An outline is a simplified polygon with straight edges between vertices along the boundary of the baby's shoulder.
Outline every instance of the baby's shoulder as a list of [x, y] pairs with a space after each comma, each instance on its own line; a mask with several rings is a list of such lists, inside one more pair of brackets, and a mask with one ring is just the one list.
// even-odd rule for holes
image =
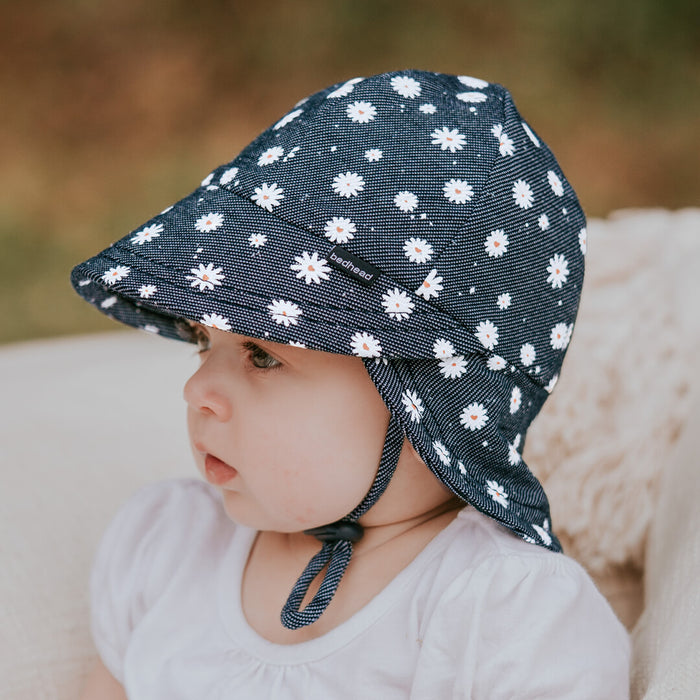
[[608, 603], [584, 568], [571, 557], [522, 540], [503, 526], [472, 508], [462, 510], [454, 523], [454, 531], [433, 572], [440, 585], [431, 587], [434, 593], [427, 615], [440, 626], [449, 626], [454, 619], [479, 619], [482, 633], [493, 639], [507, 640], [517, 628], [524, 633], [531, 627], [541, 628], [547, 624], [558, 631], [552, 636], [565, 635], [574, 628], [587, 631], [591, 642], [601, 636], [612, 635], [621, 645], [625, 645], [626, 633]]
[[[473, 508], [467, 508], [456, 518], [448, 544], [434, 561], [432, 576], [424, 579], [426, 593], [419, 628], [425, 668], [449, 669], [441, 674], [448, 686], [469, 688], [474, 696], [496, 698], [528, 697], [551, 698], [627, 697], [627, 672], [630, 656], [630, 645], [626, 631], [585, 570], [572, 558], [524, 541]], [[447, 697], [447, 690], [439, 696]]]

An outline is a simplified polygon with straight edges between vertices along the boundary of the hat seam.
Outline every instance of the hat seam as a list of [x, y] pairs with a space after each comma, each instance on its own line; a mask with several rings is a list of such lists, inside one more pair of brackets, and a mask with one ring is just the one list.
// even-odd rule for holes
[[[433, 267], [437, 268], [441, 259], [446, 251], [452, 247], [459, 238], [463, 237], [465, 231], [471, 224], [474, 216], [484, 195], [487, 191], [497, 168], [495, 166], [499, 159], [500, 155], [498, 148], [493, 148], [493, 157], [488, 168], [488, 173], [480, 190], [470, 203], [471, 205], [471, 210], [464, 220], [462, 226], [455, 230], [454, 234], [448, 241], [444, 243], [440, 250], [435, 256]], [[504, 123], [506, 119], [506, 113], [504, 102], [507, 91], [504, 87], [496, 83], [490, 84], [498, 89], [501, 98], [502, 120]]]

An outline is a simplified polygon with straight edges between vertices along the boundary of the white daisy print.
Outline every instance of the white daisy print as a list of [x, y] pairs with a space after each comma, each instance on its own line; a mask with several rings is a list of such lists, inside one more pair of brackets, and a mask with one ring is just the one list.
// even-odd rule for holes
[[289, 160], [293, 159], [297, 154], [300, 149], [300, 147], [299, 146], [295, 146], [289, 151], [285, 157], [284, 156], [283, 162], [287, 162]]
[[[544, 544], [548, 546], [552, 543], [552, 539], [549, 533], [543, 528], [533, 523], [532, 522], [532, 526], [536, 531], [542, 540]], [[545, 520], [545, 525], [547, 522]]]
[[434, 251], [432, 245], [423, 239], [413, 237], [405, 241], [403, 248], [405, 254], [411, 262], [420, 264], [430, 261]]
[[562, 196], [564, 191], [563, 189], [563, 185], [561, 180], [554, 171], [551, 170], [547, 172], [547, 178], [551, 188], [553, 192], [556, 196]]
[[297, 305], [292, 302], [279, 299], [281, 300], [273, 300], [267, 307], [274, 321], [287, 327], [298, 324], [298, 317], [302, 315], [302, 311]]
[[497, 327], [488, 320], [486, 320], [479, 323], [476, 329], [475, 335], [486, 349], [492, 350], [498, 342], [498, 338], [499, 336]]
[[460, 421], [463, 426], [471, 431], [478, 430], [484, 427], [488, 420], [487, 410], [481, 403], [473, 402], [466, 407], [462, 412], [460, 416]]
[[389, 316], [398, 321], [407, 319], [412, 312], [414, 307], [414, 303], [410, 299], [405, 293], [397, 288], [396, 288], [382, 295], [382, 304]]
[[211, 182], [213, 178], [214, 173], [212, 172], [205, 178], [201, 181], [200, 186], [205, 187], [207, 187]]
[[501, 156], [512, 156], [515, 151], [514, 143], [503, 130], [502, 124], [497, 124], [492, 127], [491, 132], [499, 141], [499, 151]]
[[362, 176], [357, 173], [349, 172], [339, 174], [334, 178], [332, 187], [336, 194], [348, 198], [355, 196], [364, 189], [365, 182]]
[[326, 264], [327, 260], [319, 257], [317, 251], [311, 255], [305, 251], [301, 255], [295, 257], [296, 263], [291, 265], [290, 269], [297, 272], [297, 278], [304, 278], [306, 284], [316, 283], [320, 284], [322, 280], [330, 279], [327, 273], [331, 270]]
[[458, 179], [451, 179], [445, 183], [443, 187], [444, 196], [451, 202], [458, 204], [463, 204], [472, 199], [474, 193], [472, 186], [467, 183], [466, 181]]
[[513, 466], [517, 465], [522, 460], [520, 453], [517, 451], [521, 441], [521, 434], [517, 434], [513, 442], [514, 443], [508, 443], [509, 453], [508, 460], [510, 465]]
[[549, 228], [550, 224], [549, 225], [549, 220], [546, 214], [542, 214], [538, 219], [537, 223], [538, 223], [539, 228], [543, 231], [547, 230]]
[[288, 114], [275, 124], [273, 127], [274, 130], [277, 130], [285, 126], [291, 122], [303, 113], [303, 109], [296, 109]]
[[216, 212], [211, 212], [200, 217], [195, 223], [194, 228], [201, 232], [209, 232], [214, 231], [221, 227], [223, 223], [223, 214]]
[[350, 94], [354, 90], [354, 86], [364, 78], [353, 78], [345, 83], [334, 91], [327, 95], [327, 98], [338, 98], [346, 96]]
[[549, 393], [551, 393], [554, 389], [557, 383], [558, 379], [558, 374], [555, 374], [548, 383], [545, 387], [545, 390]]
[[516, 386], [512, 389], [510, 401], [510, 413], [513, 414], [518, 411], [520, 407], [522, 399], [522, 393], [519, 387]]
[[408, 76], [394, 76], [391, 80], [391, 85], [393, 89], [403, 97], [412, 98], [418, 97], [421, 93], [421, 86], [419, 82]]
[[440, 145], [441, 150], [448, 150], [448, 148], [452, 154], [458, 150], [462, 150], [467, 139], [455, 129], [450, 130], [446, 127], [434, 129], [431, 135], [432, 140], [432, 144]]
[[138, 291], [141, 298], [149, 298], [158, 292], [156, 285], [142, 285]]
[[248, 237], [249, 245], [252, 247], [259, 248], [265, 245], [267, 241], [267, 236], [263, 234], [257, 234], [253, 233]]
[[495, 480], [487, 480], [486, 482], [488, 495], [496, 502], [503, 506], [504, 508], [508, 508], [509, 504], [508, 495], [503, 487]]
[[233, 167], [228, 169], [221, 175], [220, 180], [220, 184], [224, 185], [229, 183], [235, 178], [239, 171], [239, 167]]
[[579, 244], [582, 254], [585, 255], [587, 251], [587, 231], [585, 227], [580, 230], [578, 236]]
[[128, 266], [123, 266], [119, 265], [111, 268], [102, 275], [102, 281], [110, 285], [112, 285], [128, 276], [130, 269]]
[[536, 352], [534, 347], [531, 343], [526, 343], [521, 346], [520, 351], [520, 359], [522, 364], [527, 367], [531, 366], [534, 362], [536, 358]]
[[491, 232], [484, 242], [485, 250], [490, 257], [500, 257], [508, 250], [509, 240], [503, 229], [498, 229]]
[[420, 111], [425, 114], [433, 114], [437, 111], [436, 106], [430, 103], [424, 103], [426, 104], [422, 104], [419, 108], [419, 112]]
[[367, 123], [375, 119], [377, 112], [376, 108], [369, 102], [363, 101], [357, 101], [347, 106], [346, 113], [348, 117], [354, 122], [359, 123]]
[[326, 223], [324, 233], [326, 237], [330, 239], [333, 243], [342, 244], [346, 243], [353, 238], [356, 231], [356, 225], [350, 219], [342, 217], [334, 217]]
[[200, 263], [198, 268], [191, 268], [192, 275], [189, 275], [184, 279], [191, 280], [191, 286], [194, 287], [198, 286], [200, 291], [210, 290], [214, 289], [215, 285], [221, 285], [221, 280], [225, 278], [221, 267], [215, 268], [213, 264], [209, 263], [206, 267]]
[[378, 340], [371, 335], [365, 332], [356, 332], [351, 338], [351, 347], [354, 354], [360, 357], [380, 357], [382, 349]]
[[515, 201], [516, 205], [523, 209], [527, 209], [533, 206], [534, 197], [531, 189], [529, 185], [526, 181], [519, 179], [514, 184], [512, 190], [512, 195]]
[[153, 238], [158, 237], [163, 230], [163, 224], [153, 224], [146, 227], [140, 231], [131, 239], [131, 243], [134, 244], [142, 245], [147, 242], [150, 242]]
[[540, 143], [534, 133], [526, 122], [522, 121], [521, 123], [526, 133], [532, 142], [536, 147], [540, 147]]
[[466, 103], [481, 103], [486, 101], [488, 96], [483, 93], [471, 91], [456, 93], [456, 98]]
[[402, 212], [410, 212], [415, 210], [418, 204], [418, 198], [412, 192], [406, 191], [402, 191], [395, 195], [394, 199], [394, 203]]
[[428, 301], [431, 297], [437, 297], [439, 292], [443, 290], [442, 282], [443, 278], [437, 274], [437, 270], [432, 269], [419, 288], [414, 292], [418, 295], [421, 296]]
[[227, 331], [232, 330], [228, 319], [223, 316], [216, 313], [210, 313], [208, 314], [204, 314], [201, 319], [201, 323], [206, 326], [215, 328], [221, 330]]
[[258, 166], [264, 166], [273, 163], [283, 156], [284, 152], [283, 148], [276, 146], [267, 149], [259, 157], [257, 162]]
[[499, 309], [504, 310], [508, 309], [511, 304], [511, 295], [508, 293], [504, 293], [499, 295], [497, 299], [497, 304]]
[[115, 305], [116, 304], [118, 300], [116, 296], [110, 296], [102, 301], [100, 304], [100, 308], [104, 309], [108, 309]]
[[487, 359], [487, 366], [490, 370], [497, 371], [503, 370], [507, 365], [507, 363], [503, 357], [497, 355], [493, 355]]
[[402, 393], [402, 402], [406, 411], [409, 415], [412, 422], [419, 422], [424, 409], [422, 401], [414, 391], [407, 390]]
[[141, 328], [146, 331], [151, 333], [158, 334], [160, 333], [160, 329], [156, 326], [150, 324], [146, 324]]
[[489, 83], [486, 81], [471, 76], [461, 75], [462, 76], [457, 76], [459, 81], [463, 84], [468, 87], [474, 88], [481, 89], [488, 87]]
[[550, 283], [553, 289], [560, 288], [567, 280], [569, 272], [568, 267], [568, 263], [563, 255], [559, 254], [555, 254], [549, 261], [549, 265], [547, 268], [549, 275], [546, 282]]
[[450, 460], [450, 456], [449, 452], [444, 444], [438, 441], [433, 441], [433, 447], [437, 455], [440, 460], [445, 466], [449, 466]]
[[439, 369], [442, 375], [450, 379], [458, 378], [466, 372], [466, 362], [463, 356], [459, 355], [440, 360], [440, 365]]
[[289, 346], [301, 348], [306, 348], [307, 346], [303, 343], [296, 341], [289, 341], [288, 344]]
[[255, 192], [251, 199], [253, 201], [262, 208], [270, 212], [272, 211], [273, 207], [279, 206], [284, 196], [282, 188], [277, 186], [277, 182], [270, 185], [266, 183], [262, 183], [260, 187], [256, 187], [254, 191]]
[[366, 159], [370, 162], [375, 162], [379, 160], [383, 157], [383, 152], [379, 149], [370, 149], [366, 151], [364, 155]]
[[433, 352], [436, 359], [442, 359], [451, 357], [455, 355], [455, 349], [453, 345], [448, 341], [444, 339], [437, 339], [434, 343], [433, 348]]
[[573, 324], [570, 326], [562, 322], [555, 325], [550, 334], [550, 344], [553, 349], [564, 349], [568, 346], [573, 328]]

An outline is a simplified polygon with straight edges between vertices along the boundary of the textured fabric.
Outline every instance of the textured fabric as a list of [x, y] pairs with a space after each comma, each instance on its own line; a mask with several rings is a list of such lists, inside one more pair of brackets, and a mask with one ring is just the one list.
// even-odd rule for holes
[[290, 645], [274, 644], [260, 637], [246, 622], [240, 603], [242, 573], [256, 532], [232, 523], [224, 512], [217, 490], [200, 481], [190, 479], [159, 482], [139, 491], [122, 508], [106, 532], [96, 556], [91, 582], [93, 635], [103, 660], [133, 700], [239, 697], [252, 698], [366, 698], [432, 700], [436, 698], [589, 700], [593, 698], [627, 699], [629, 642], [625, 631], [581, 567], [570, 558], [527, 545], [504, 528], [467, 507], [386, 587], [348, 620], [316, 640]]
[[363, 357], [382, 395], [426, 465], [457, 494], [529, 541], [557, 550], [560, 544], [551, 532], [548, 499], [520, 457], [526, 429], [555, 383], [572, 332], [582, 282], [586, 235], [584, 216], [573, 191], [548, 148], [523, 121], [505, 87], [469, 77], [407, 71], [351, 80], [311, 95], [263, 133], [230, 162], [215, 169], [193, 193], [73, 271], [74, 288], [98, 308], [121, 321], [172, 337], [187, 338], [187, 329], [176, 319], [188, 319], [247, 335]]

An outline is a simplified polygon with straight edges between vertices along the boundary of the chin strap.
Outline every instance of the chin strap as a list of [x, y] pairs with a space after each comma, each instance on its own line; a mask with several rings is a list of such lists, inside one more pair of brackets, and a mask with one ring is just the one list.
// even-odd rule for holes
[[[307, 534], [315, 536], [323, 543], [320, 551], [311, 559], [294, 586], [281, 613], [282, 624], [289, 629], [298, 629], [317, 621], [331, 601], [351, 558], [354, 543], [360, 540], [364, 534], [362, 526], [356, 522], [379, 498], [385, 490], [396, 468], [403, 443], [403, 432], [397, 420], [392, 415], [388, 427], [379, 467], [371, 488], [361, 503], [346, 517], [334, 523], [304, 531]], [[311, 584], [326, 566], [328, 567], [320, 587], [313, 599], [302, 611], [300, 607]]]

